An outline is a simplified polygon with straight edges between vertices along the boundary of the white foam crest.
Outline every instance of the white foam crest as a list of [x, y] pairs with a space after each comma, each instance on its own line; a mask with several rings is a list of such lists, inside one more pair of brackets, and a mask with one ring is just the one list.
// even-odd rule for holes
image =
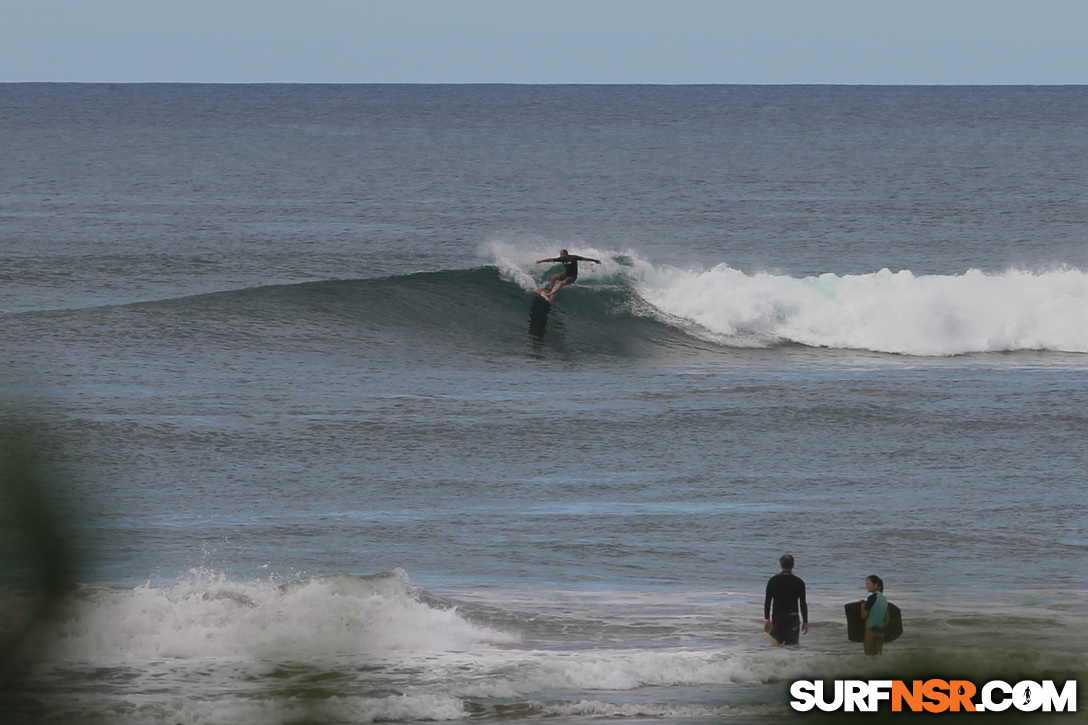
[[[502, 277], [513, 282], [526, 291], [530, 291], [539, 287], [538, 276], [533, 276], [534, 260], [555, 255], [545, 253], [543, 244], [534, 245], [530, 248], [510, 242], [494, 240], [485, 244], [481, 249], [481, 255], [492, 260]], [[542, 256], [533, 256], [534, 250]]]
[[666, 722], [684, 719], [703, 719], [737, 717], [742, 714], [751, 717], [763, 717], [784, 712], [783, 706], [754, 705], [742, 706], [720, 706], [644, 703], [619, 704], [592, 700], [582, 700], [577, 702], [565, 703], [548, 703], [541, 707], [542, 713], [547, 716], [608, 718], [652, 718]]
[[726, 341], [733, 336], [758, 335], [770, 342], [787, 341], [813, 346], [929, 356], [943, 356], [979, 352], [1026, 350], [1088, 352], [1088, 273], [1072, 269], [1032, 272], [1015, 270], [994, 274], [972, 270], [960, 275], [915, 275], [908, 271], [894, 273], [886, 269], [871, 274], [798, 278], [767, 273], [747, 274], [722, 264], [707, 270], [686, 270], [642, 264], [634, 265], [632, 279], [638, 293], [664, 315], [695, 323], [711, 337]]
[[284, 586], [262, 581], [231, 582], [219, 577], [202, 575], [167, 587], [141, 586], [131, 590], [93, 589], [75, 603], [71, 616], [57, 630], [62, 657], [98, 661], [170, 658], [290, 657], [304, 659], [345, 654], [365, 654], [383, 658], [399, 658], [415, 653], [473, 649], [482, 645], [516, 642], [516, 636], [472, 624], [453, 609], [433, 608], [413, 598], [405, 582], [394, 576], [317, 578]]
[[522, 653], [493, 653], [470, 680], [462, 684], [459, 694], [471, 697], [510, 698], [545, 691], [560, 691], [574, 689], [595, 691], [628, 691], [647, 686], [689, 686], [762, 682], [775, 675], [773, 669], [753, 662], [749, 656], [710, 651], [666, 650], [601, 650], [570, 652], [538, 651]]
[[406, 694], [379, 699], [371, 699], [366, 702], [366, 710], [363, 714], [362, 722], [377, 722], [455, 720], [466, 717], [465, 706], [460, 699], [439, 693], [427, 693], [413, 694]]
[[672, 648], [666, 649], [523, 650], [515, 648], [493, 648], [483, 651], [421, 656], [406, 663], [428, 671], [433, 681], [444, 683], [447, 692], [462, 698], [510, 700], [535, 696], [543, 692], [597, 691], [628, 692], [647, 687], [716, 687], [724, 684], [759, 685], [798, 677], [823, 660], [795, 651], [783, 651], [761, 646], [760, 650]]
[[109, 722], [131, 725], [170, 723], [186, 724], [215, 723], [235, 723], [241, 725], [282, 725], [303, 722], [358, 723], [444, 721], [461, 720], [467, 716], [462, 700], [439, 693], [407, 693], [382, 697], [331, 697], [317, 701], [307, 701], [292, 697], [241, 697], [231, 698], [199, 697], [191, 692], [182, 697], [150, 697], [132, 698], [131, 704], [109, 706], [99, 699], [87, 698], [73, 709], [74, 721], [104, 722], [103, 715], [109, 715]]

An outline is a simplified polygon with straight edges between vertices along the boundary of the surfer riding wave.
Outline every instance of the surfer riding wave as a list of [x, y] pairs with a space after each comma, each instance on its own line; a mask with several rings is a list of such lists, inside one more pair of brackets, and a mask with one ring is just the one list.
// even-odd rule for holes
[[548, 262], [558, 262], [564, 265], [564, 272], [552, 276], [546, 288], [542, 288], [536, 291], [546, 297], [549, 301], [564, 287], [575, 282], [578, 276], [578, 261], [586, 261], [601, 265], [601, 260], [569, 254], [568, 250], [563, 249], [558, 257], [538, 260], [536, 264]]

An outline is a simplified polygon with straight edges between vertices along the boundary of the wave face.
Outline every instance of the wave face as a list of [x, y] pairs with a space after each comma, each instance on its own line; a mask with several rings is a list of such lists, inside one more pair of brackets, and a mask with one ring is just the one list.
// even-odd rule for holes
[[[672, 351], [716, 349], [720, 345], [694, 333], [650, 308], [632, 285], [621, 280], [590, 279], [564, 291], [551, 306], [533, 292], [535, 284], [516, 280], [492, 265], [468, 270], [445, 270], [358, 280], [339, 280], [270, 286], [125, 306], [128, 311], [148, 314], [157, 321], [146, 320], [148, 334], [194, 335], [194, 326], [202, 328], [198, 334], [258, 337], [263, 340], [281, 339], [326, 344], [337, 339], [352, 347], [393, 354], [441, 349], [441, 355], [466, 354], [482, 357], [523, 356], [527, 346], [545, 345], [559, 353], [582, 357], [638, 357]], [[161, 316], [170, 318], [164, 326]]]
[[940, 356], [1021, 351], [1088, 353], [1088, 273], [1074, 269], [989, 273], [973, 270], [958, 275], [922, 275], [885, 269], [868, 274], [795, 277], [768, 272], [748, 273], [724, 265], [690, 270], [647, 262], [633, 253], [586, 253], [604, 259], [601, 266], [586, 264], [578, 283], [560, 293], [551, 307], [531, 292], [547, 275], [522, 258], [499, 259], [495, 264], [468, 270], [446, 270], [359, 280], [326, 281], [265, 287], [193, 297], [154, 305], [183, 306], [185, 314], [214, 319], [224, 313], [246, 315], [247, 330], [255, 334], [309, 338], [343, 336], [377, 345], [425, 344], [477, 355], [523, 354], [528, 340], [574, 355], [624, 357], [789, 345], [917, 356]]

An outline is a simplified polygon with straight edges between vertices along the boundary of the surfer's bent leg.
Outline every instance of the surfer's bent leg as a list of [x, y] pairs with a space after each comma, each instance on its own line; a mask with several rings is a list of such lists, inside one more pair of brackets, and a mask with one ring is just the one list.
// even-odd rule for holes
[[556, 276], [559, 277], [559, 285], [551, 292], [554, 294], [561, 290], [564, 287], [575, 282], [577, 278], [576, 276], [568, 276], [564, 273]]

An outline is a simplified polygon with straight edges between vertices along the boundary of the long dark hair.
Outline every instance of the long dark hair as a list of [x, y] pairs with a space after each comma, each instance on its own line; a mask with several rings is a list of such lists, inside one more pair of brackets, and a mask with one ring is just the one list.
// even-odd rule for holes
[[875, 575], [869, 575], [866, 579], [870, 580], [877, 585], [878, 591], [883, 592], [884, 590], [884, 585], [883, 581], [879, 576]]

